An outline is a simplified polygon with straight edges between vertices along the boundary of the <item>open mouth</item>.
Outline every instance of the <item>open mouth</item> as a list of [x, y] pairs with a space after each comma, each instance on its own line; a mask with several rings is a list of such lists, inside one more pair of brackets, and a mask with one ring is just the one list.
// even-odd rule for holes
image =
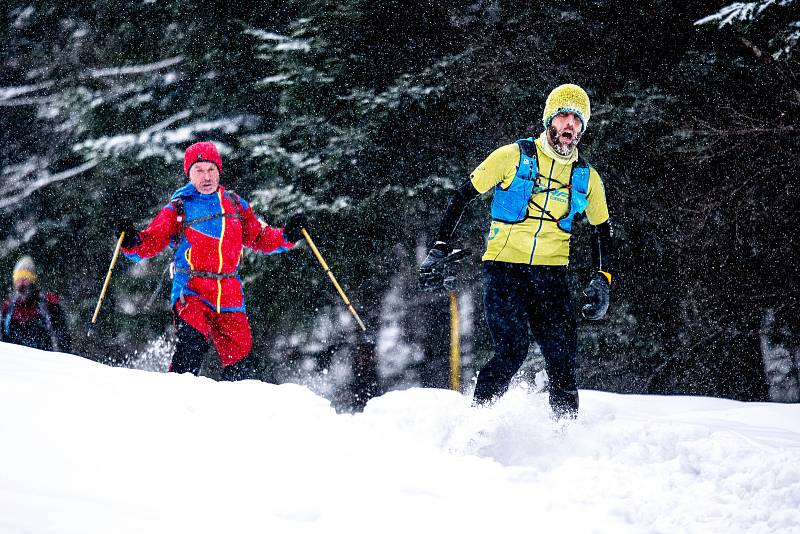
[[574, 134], [569, 131], [565, 131], [560, 133], [560, 137], [563, 142], [570, 143], [574, 138]]

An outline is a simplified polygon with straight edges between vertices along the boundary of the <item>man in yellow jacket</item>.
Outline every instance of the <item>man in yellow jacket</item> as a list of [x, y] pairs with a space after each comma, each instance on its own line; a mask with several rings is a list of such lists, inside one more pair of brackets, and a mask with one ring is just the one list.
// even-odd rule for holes
[[611, 231], [603, 183], [598, 173], [579, 156], [577, 146], [591, 116], [589, 96], [577, 85], [565, 84], [554, 89], [547, 98], [543, 115], [544, 130], [538, 138], [523, 139], [496, 149], [475, 169], [466, 183], [456, 191], [446, 209], [433, 246], [419, 270], [423, 286], [432, 289], [442, 282], [441, 269], [452, 249], [449, 240], [466, 205], [481, 194], [493, 190], [492, 217], [486, 250], [482, 258], [485, 316], [494, 343], [495, 355], [480, 371], [474, 395], [475, 405], [488, 404], [506, 392], [510, 381], [528, 356], [529, 329], [542, 351], [549, 380], [550, 404], [556, 418], [577, 416], [578, 396], [576, 381], [577, 324], [568, 284], [569, 245], [575, 217], [584, 213], [593, 228], [592, 255], [596, 273], [584, 293], [587, 301], [582, 308], [583, 317], [592, 320], [602, 319], [608, 308], [611, 277], [608, 259]]

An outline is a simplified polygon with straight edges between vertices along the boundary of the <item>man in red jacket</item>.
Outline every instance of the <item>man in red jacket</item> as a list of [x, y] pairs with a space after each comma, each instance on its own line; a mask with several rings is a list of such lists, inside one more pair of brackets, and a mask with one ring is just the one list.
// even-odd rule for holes
[[270, 254], [290, 250], [301, 238], [300, 229], [306, 225], [306, 218], [301, 212], [292, 215], [283, 229], [271, 227], [257, 218], [249, 204], [235, 193], [227, 191], [220, 185], [222, 161], [216, 146], [211, 141], [192, 144], [185, 152], [184, 167], [189, 183], [176, 191], [169, 202], [145, 230], [137, 232], [128, 218], [118, 220], [117, 235], [126, 232], [121, 247], [126, 256], [135, 261], [156, 255], [169, 245], [175, 252], [174, 273], [171, 297], [177, 333], [176, 352], [170, 367], [171, 372], [198, 374], [211, 340], [218, 352], [223, 368], [222, 380], [236, 380], [250, 377], [252, 337], [244, 302], [241, 279], [238, 274], [238, 267], [244, 246]]

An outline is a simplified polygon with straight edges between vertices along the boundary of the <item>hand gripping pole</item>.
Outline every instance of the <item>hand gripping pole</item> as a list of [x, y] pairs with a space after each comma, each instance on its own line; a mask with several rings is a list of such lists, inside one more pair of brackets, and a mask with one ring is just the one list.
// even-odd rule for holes
[[314, 243], [311, 237], [305, 228], [301, 228], [301, 232], [308, 244], [314, 254], [338, 292], [351, 313], [353, 315], [361, 329], [365, 332], [366, 328], [359, 316], [342, 289]]

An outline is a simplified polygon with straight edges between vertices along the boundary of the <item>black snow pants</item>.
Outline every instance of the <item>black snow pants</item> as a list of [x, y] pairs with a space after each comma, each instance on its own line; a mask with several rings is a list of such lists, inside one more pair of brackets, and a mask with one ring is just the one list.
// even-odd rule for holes
[[[181, 373], [189, 372], [197, 376], [210, 347], [210, 342], [202, 333], [187, 323], [176, 317], [176, 325], [177, 337], [176, 350], [169, 369], [170, 372]], [[254, 360], [251, 354], [233, 364], [225, 366], [222, 371], [221, 381], [235, 381], [255, 378]]]
[[569, 292], [567, 268], [558, 266], [535, 266], [502, 262], [484, 261], [483, 266], [483, 285], [485, 316], [495, 349], [494, 357], [480, 370], [474, 395], [474, 403], [480, 405], [489, 403], [505, 393], [511, 380], [527, 358], [529, 346], [529, 331], [542, 350], [549, 380], [549, 401], [555, 417], [576, 417], [578, 409], [578, 394], [576, 384], [577, 322]]

